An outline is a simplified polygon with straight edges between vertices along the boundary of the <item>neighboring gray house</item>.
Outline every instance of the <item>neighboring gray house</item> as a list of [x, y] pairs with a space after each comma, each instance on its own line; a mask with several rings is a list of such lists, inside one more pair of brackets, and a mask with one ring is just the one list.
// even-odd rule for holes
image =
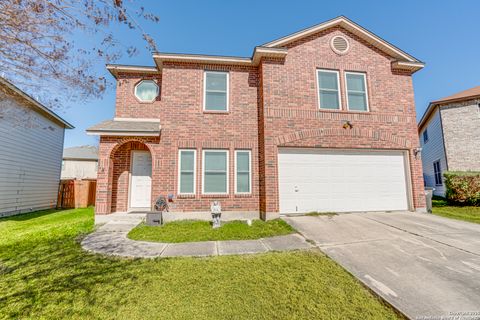
[[43, 105], [3, 78], [0, 78], [0, 216], [4, 216], [37, 210], [56, 207], [57, 198], [60, 176], [64, 136], [65, 129], [70, 129], [74, 127]]
[[61, 179], [97, 179], [98, 159], [98, 148], [94, 146], [85, 145], [87, 146], [81, 146], [75, 147], [65, 148], [63, 154], [62, 168], [61, 175]]
[[443, 171], [480, 171], [480, 86], [472, 88], [430, 103], [418, 126], [419, 137], [422, 150], [422, 160], [425, 185], [436, 189], [434, 195], [444, 196], [445, 192], [443, 180]]

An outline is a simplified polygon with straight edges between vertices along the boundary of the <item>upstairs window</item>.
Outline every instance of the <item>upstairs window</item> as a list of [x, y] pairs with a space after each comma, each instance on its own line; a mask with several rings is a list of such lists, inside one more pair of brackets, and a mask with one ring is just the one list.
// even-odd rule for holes
[[358, 111], [368, 111], [368, 100], [367, 96], [366, 75], [363, 73], [346, 72], [345, 75], [346, 79], [347, 101], [347, 106], [349, 110]]
[[203, 150], [203, 194], [228, 194], [228, 151], [224, 150]]
[[179, 194], [195, 194], [195, 180], [196, 175], [195, 171], [196, 165], [195, 166], [196, 160], [196, 150], [179, 150]]
[[435, 183], [437, 186], [441, 186], [442, 184], [442, 174], [441, 169], [440, 160], [438, 160], [433, 163], [434, 169]]
[[221, 72], [205, 71], [204, 76], [204, 111], [228, 111], [228, 81], [229, 76], [228, 72]]
[[426, 128], [423, 133], [423, 143], [426, 144], [429, 140], [428, 131]]
[[330, 70], [318, 70], [317, 75], [319, 94], [319, 105], [320, 109], [340, 109], [340, 94], [339, 73], [338, 71]]
[[152, 80], [141, 80], [135, 87], [135, 96], [142, 102], [151, 102], [155, 101], [159, 93], [159, 88], [156, 82]]

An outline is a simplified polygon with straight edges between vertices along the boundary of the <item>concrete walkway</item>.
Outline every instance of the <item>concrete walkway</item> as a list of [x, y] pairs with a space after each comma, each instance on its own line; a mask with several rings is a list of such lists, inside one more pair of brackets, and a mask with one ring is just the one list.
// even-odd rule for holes
[[[449, 319], [477, 319], [480, 315], [480, 225], [444, 218], [429, 214], [407, 213], [371, 213], [343, 214], [331, 217], [289, 217], [284, 219], [307, 238], [313, 240], [321, 250], [398, 309], [412, 319], [427, 317], [438, 319], [442, 316]], [[474, 316], [468, 317], [467, 312], [474, 312]]]
[[252, 240], [212, 241], [180, 243], [165, 243], [137, 241], [126, 238], [129, 231], [139, 224], [142, 221], [143, 215], [125, 215], [109, 221], [90, 234], [83, 240], [81, 244], [84, 249], [91, 252], [102, 254], [126, 257], [139, 258], [171, 257], [190, 256], [208, 256], [261, 253], [272, 251], [282, 251], [308, 249], [313, 247], [300, 234], [295, 234]]

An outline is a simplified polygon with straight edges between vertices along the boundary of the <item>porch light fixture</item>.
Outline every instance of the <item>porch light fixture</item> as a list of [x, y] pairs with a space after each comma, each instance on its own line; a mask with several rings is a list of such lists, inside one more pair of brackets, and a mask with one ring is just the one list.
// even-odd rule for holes
[[349, 121], [345, 121], [342, 127], [344, 128], [342, 129], [351, 129], [353, 128], [353, 124]]
[[415, 159], [419, 159], [421, 155], [422, 149], [423, 148], [418, 147], [416, 149], [415, 147], [413, 151], [414, 153]]

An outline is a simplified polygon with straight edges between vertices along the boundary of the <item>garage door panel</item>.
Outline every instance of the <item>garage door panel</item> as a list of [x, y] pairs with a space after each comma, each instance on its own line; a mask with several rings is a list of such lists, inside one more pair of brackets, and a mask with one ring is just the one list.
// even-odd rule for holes
[[319, 211], [370, 211], [393, 210], [406, 210], [408, 206], [404, 157], [402, 152], [375, 152], [343, 151], [320, 149], [285, 149], [279, 151], [279, 177], [280, 211], [284, 213]]

